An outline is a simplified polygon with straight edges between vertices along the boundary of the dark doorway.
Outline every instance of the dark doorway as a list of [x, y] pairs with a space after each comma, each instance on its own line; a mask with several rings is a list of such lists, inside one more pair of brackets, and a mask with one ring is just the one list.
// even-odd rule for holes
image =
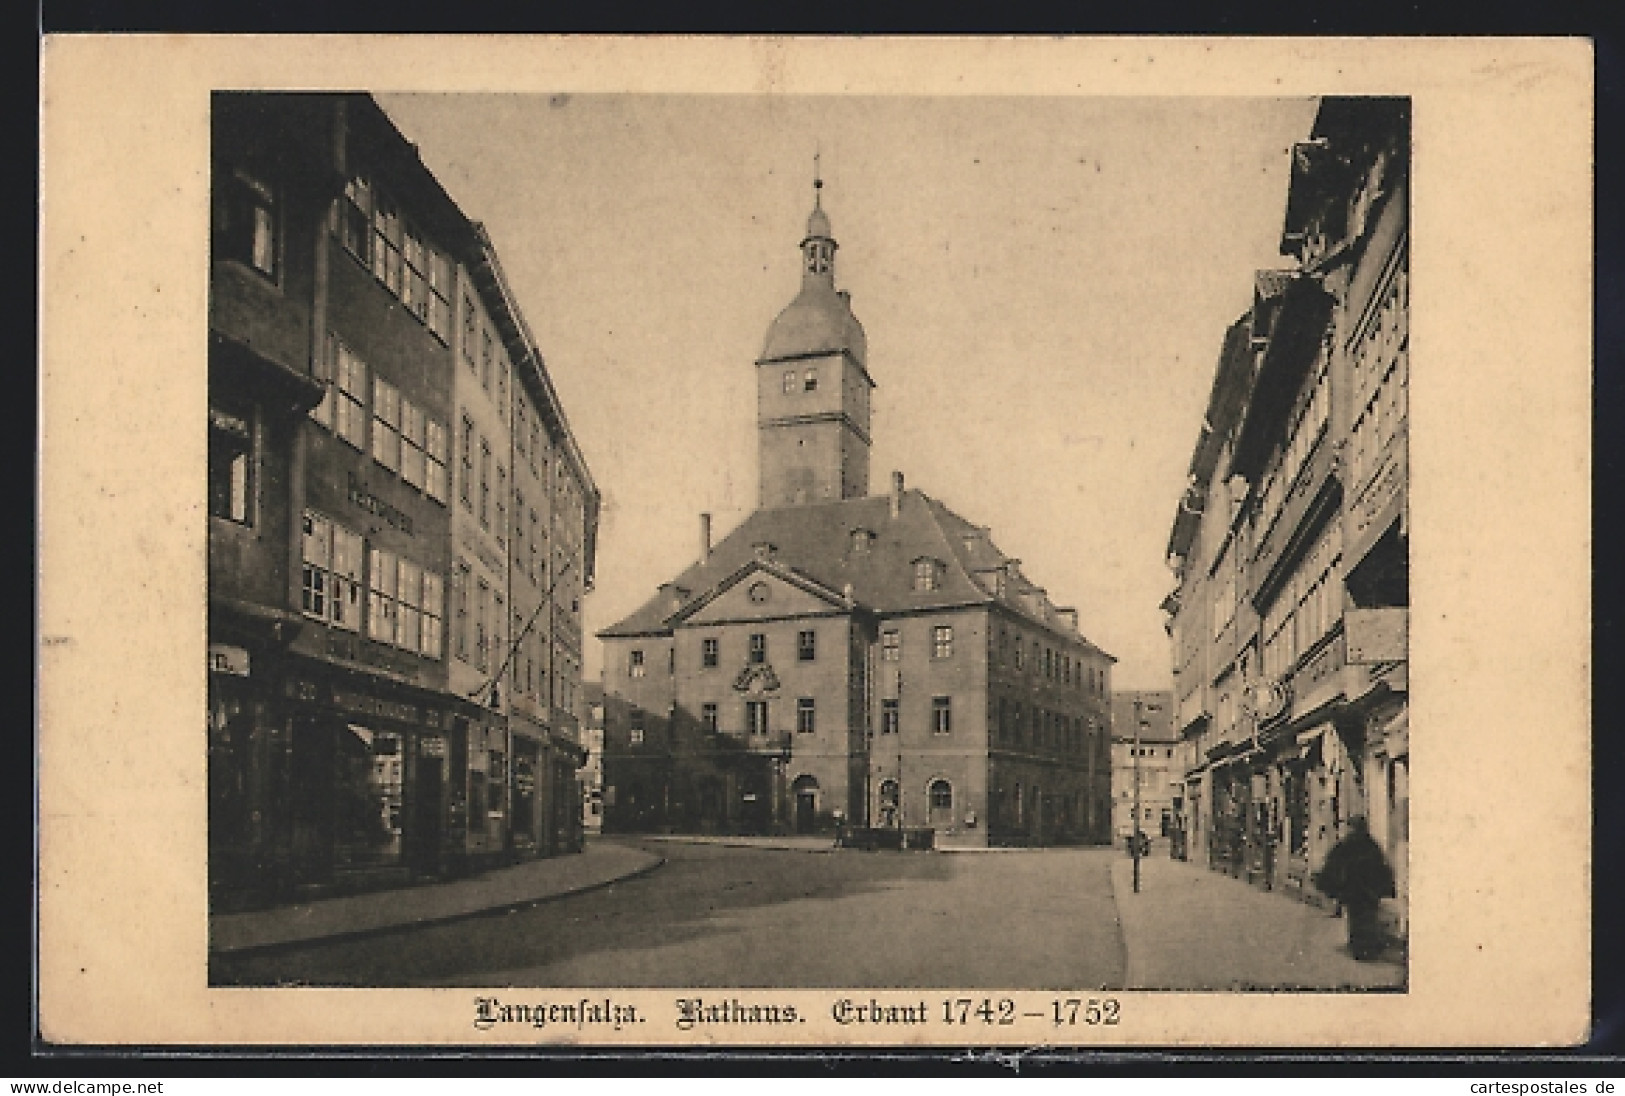
[[795, 831], [800, 834], [808, 834], [814, 832], [817, 822], [818, 798], [819, 785], [815, 777], [801, 776], [796, 779], [793, 786], [795, 805]]
[[441, 839], [441, 808], [444, 786], [444, 759], [437, 757], [419, 757], [412, 799], [412, 867], [420, 872], [433, 873], [438, 871]]
[[334, 777], [334, 735], [331, 725], [318, 719], [298, 718], [292, 724], [292, 759], [290, 776], [291, 852], [296, 880], [300, 882], [324, 881], [331, 876], [334, 833], [333, 793]]

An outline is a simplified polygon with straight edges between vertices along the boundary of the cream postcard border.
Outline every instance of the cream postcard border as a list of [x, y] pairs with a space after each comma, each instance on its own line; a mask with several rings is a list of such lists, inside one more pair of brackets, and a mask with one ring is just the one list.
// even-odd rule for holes
[[[1580, 39], [711, 39], [53, 36], [42, 45], [38, 994], [41, 1035], [59, 1043], [223, 1044], [834, 1043], [1003, 1043], [997, 1032], [841, 1028], [829, 1018], [834, 991], [749, 991], [750, 1000], [794, 1002], [809, 1021], [793, 1029], [675, 1030], [672, 990], [613, 992], [657, 1019], [625, 1030], [474, 1029], [473, 990], [210, 990], [206, 984], [203, 509], [208, 93], [212, 88], [944, 95], [1412, 95], [1414, 104], [1412, 467], [1412, 899], [1409, 991], [1403, 994], [1124, 994], [1120, 1026], [1044, 1033], [1033, 1043], [1346, 1046], [1574, 1044], [1588, 1035], [1590, 991], [1590, 512], [1592, 48]], [[514, 1000], [604, 998], [604, 991], [505, 992]]]

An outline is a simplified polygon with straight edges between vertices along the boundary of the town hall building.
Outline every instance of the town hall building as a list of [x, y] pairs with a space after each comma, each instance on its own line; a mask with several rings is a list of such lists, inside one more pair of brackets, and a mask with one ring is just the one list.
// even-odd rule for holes
[[604, 630], [604, 831], [824, 832], [843, 824], [932, 831], [937, 845], [1019, 845], [1110, 840], [1110, 656], [1082, 635], [1076, 609], [1057, 606], [980, 527], [894, 474], [884, 494], [870, 495], [871, 376], [864, 331], [835, 280], [836, 238], [816, 193], [803, 241], [801, 291], [771, 324], [755, 370], [758, 398], [759, 508], [713, 545], [709, 515], [702, 515], [698, 558], [631, 615]]

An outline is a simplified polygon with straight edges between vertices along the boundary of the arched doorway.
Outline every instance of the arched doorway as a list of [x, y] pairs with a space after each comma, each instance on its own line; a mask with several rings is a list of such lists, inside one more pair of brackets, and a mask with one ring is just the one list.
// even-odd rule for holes
[[945, 778], [931, 781], [927, 789], [929, 808], [929, 824], [934, 828], [947, 828], [953, 825], [953, 794], [951, 784]]
[[899, 804], [899, 783], [894, 779], [889, 778], [882, 781], [879, 787], [878, 816], [880, 826], [888, 828], [894, 828], [900, 825]]
[[811, 833], [815, 830], [818, 808], [819, 784], [815, 777], [805, 774], [796, 778], [792, 786], [794, 802], [794, 826], [797, 833]]

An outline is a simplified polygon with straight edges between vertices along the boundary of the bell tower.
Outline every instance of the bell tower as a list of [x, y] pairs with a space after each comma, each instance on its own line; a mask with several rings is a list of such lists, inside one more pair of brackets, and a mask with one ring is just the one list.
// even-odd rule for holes
[[866, 339], [845, 292], [835, 286], [835, 256], [838, 246], [821, 203], [822, 181], [815, 156], [814, 203], [800, 247], [802, 275], [799, 294], [774, 320], [757, 363], [759, 451], [759, 506], [766, 508], [835, 501], [868, 494], [870, 450], [870, 392], [875, 386], [866, 369]]

